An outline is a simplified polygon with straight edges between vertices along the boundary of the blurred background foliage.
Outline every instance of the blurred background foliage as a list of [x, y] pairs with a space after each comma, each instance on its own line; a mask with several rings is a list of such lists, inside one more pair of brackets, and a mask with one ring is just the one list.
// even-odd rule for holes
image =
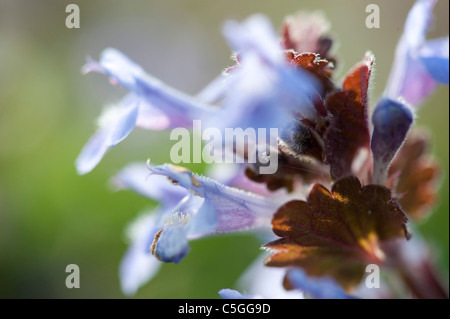
[[[331, 22], [332, 32], [338, 40], [335, 49], [339, 56], [338, 79], [370, 49], [376, 56], [376, 71], [371, 92], [372, 105], [382, 93], [389, 73], [396, 44], [402, 32], [404, 20], [414, 1], [330, 1], [257, 1], [219, 1], [197, 0], [175, 1], [122, 1], [0, 0], [0, 298], [122, 298], [118, 276], [118, 265], [127, 246], [123, 230], [138, 214], [154, 207], [155, 203], [127, 191], [113, 192], [108, 185], [108, 179], [129, 161], [145, 161], [149, 156], [154, 164], [168, 161], [170, 143], [167, 134], [137, 130], [110, 152], [93, 172], [85, 176], [77, 176], [73, 163], [81, 148], [94, 131], [94, 121], [104, 105], [115, 102], [124, 94], [124, 90], [110, 86], [106, 78], [100, 75], [81, 76], [80, 70], [87, 54], [97, 58], [103, 48], [110, 46], [120, 49], [143, 66], [147, 71], [178, 89], [195, 94], [224, 68], [231, 65], [230, 52], [221, 34], [222, 22], [227, 19], [242, 19], [256, 12], [267, 14], [278, 30], [285, 16], [301, 10], [321, 10]], [[238, 234], [192, 241], [192, 250], [179, 265], [165, 264], [158, 275], [137, 293], [137, 298], [217, 298], [219, 289], [232, 286], [245, 268], [259, 253], [259, 242], [250, 235]], [[429, 128], [433, 135], [434, 145], [433, 151], [442, 166], [442, 180], [439, 203], [431, 217], [419, 229], [436, 251], [444, 276], [448, 277], [449, 255], [449, 87], [440, 87], [418, 112], [417, 123]], [[436, 37], [449, 34], [448, 1], [440, 1], [435, 10], [436, 22], [429, 36]], [[378, 3], [381, 10], [381, 29], [365, 29], [365, 6], [370, 3]], [[81, 288], [68, 290], [65, 286], [65, 266], [71, 263], [79, 264], [81, 271]], [[81, 29], [65, 28], [65, 6], [71, 2], [80, 5]], [[204, 167], [190, 166], [198, 172]]]

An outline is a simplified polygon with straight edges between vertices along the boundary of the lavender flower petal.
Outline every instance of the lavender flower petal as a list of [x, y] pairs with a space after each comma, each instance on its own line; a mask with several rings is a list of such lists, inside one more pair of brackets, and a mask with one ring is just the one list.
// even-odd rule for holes
[[131, 60], [118, 50], [111, 48], [103, 50], [99, 63], [90, 59], [83, 69], [84, 73], [94, 71], [106, 74], [110, 79], [113, 84], [118, 84], [129, 90], [138, 96], [142, 98], [153, 107], [162, 111], [170, 121], [170, 127], [191, 127], [193, 119], [200, 119], [206, 116], [210, 116], [215, 110], [204, 104], [192, 97], [167, 85], [159, 80], [149, 75], [137, 64]]
[[158, 131], [168, 129], [172, 126], [176, 126], [176, 121], [173, 119], [171, 120], [168, 115], [161, 110], [146, 102], [145, 100], [141, 99], [140, 104], [138, 119], [137, 118], [136, 126], [149, 130], [154, 130]]
[[[269, 299], [303, 299], [304, 297], [302, 292], [298, 290], [286, 290], [283, 286], [283, 282], [286, 272], [286, 268], [270, 267], [264, 266], [264, 260], [268, 257], [269, 253], [266, 252], [259, 255], [245, 271], [238, 280], [237, 286], [240, 290], [244, 290], [251, 295], [259, 295]], [[267, 240], [263, 241], [267, 243]]]
[[335, 281], [329, 278], [312, 278], [307, 276], [303, 270], [297, 268], [288, 271], [287, 275], [290, 282], [295, 289], [303, 290], [302, 291], [309, 294], [315, 298], [320, 299], [351, 299], [356, 298], [347, 294], [344, 291]]
[[213, 119], [209, 126], [220, 128], [230, 127], [253, 128], [282, 128], [295, 112], [313, 120], [317, 115], [311, 103], [310, 95], [312, 91], [318, 89], [318, 85], [314, 78], [308, 74], [290, 67], [285, 61], [283, 50], [269, 21], [262, 15], [252, 16], [241, 23], [229, 22], [225, 24], [223, 31], [232, 49], [239, 51], [239, 65], [230, 75], [229, 83], [230, 93], [226, 95], [221, 112]]
[[435, 0], [418, 0], [409, 13], [405, 25], [404, 32], [398, 44], [392, 69], [386, 89], [385, 95], [390, 98], [395, 99], [401, 97], [414, 107], [418, 107], [423, 100], [439, 85], [436, 81], [443, 83], [448, 83], [448, 71], [446, 76], [444, 70], [448, 68], [448, 41], [447, 43], [447, 49], [443, 40], [437, 41], [436, 40], [426, 41], [426, 35], [432, 19], [432, 10], [436, 2]]
[[121, 52], [112, 48], [106, 48], [101, 54], [100, 61], [98, 62], [89, 57], [88, 57], [86, 65], [83, 66], [82, 73], [86, 74], [90, 72], [96, 72], [106, 74], [113, 84], [118, 84], [131, 91], [136, 92], [136, 83], [135, 79], [139, 77], [145, 76], [144, 70], [138, 65]]
[[149, 239], [152, 239], [156, 233], [155, 224], [157, 214], [154, 213], [145, 215], [137, 219], [133, 224], [130, 230], [130, 235], [132, 242], [124, 256], [121, 262], [119, 271], [121, 288], [124, 293], [128, 295], [134, 295], [141, 286], [149, 281], [158, 271], [162, 263], [155, 258], [155, 256], [151, 255], [149, 249]]
[[75, 163], [78, 173], [83, 174], [90, 172], [100, 161], [106, 152], [108, 148], [113, 147], [127, 136], [133, 129], [137, 121], [139, 106], [139, 101], [132, 96], [129, 95], [120, 101], [119, 105], [105, 111], [100, 118], [100, 127], [99, 129], [82, 150]]
[[[133, 164], [120, 171], [112, 181], [119, 189], [130, 188], [145, 196], [161, 201], [162, 207], [161, 213], [156, 217], [150, 236], [147, 240], [146, 247], [160, 260], [166, 262], [179, 262], [188, 252], [190, 248], [187, 241], [217, 233], [262, 227], [269, 228], [271, 217], [277, 205], [273, 202], [252, 194], [225, 186], [215, 181], [202, 177], [195, 176], [187, 170], [169, 164], [149, 168], [153, 174], [148, 177], [149, 171], [141, 165]], [[175, 187], [166, 177], [177, 184], [183, 187]], [[181, 200], [179, 199], [189, 191], [193, 194], [185, 195]]]
[[182, 227], [169, 227], [160, 233], [159, 237], [155, 238], [154, 245], [155, 249], [152, 249], [152, 253], [160, 260], [164, 262], [168, 262], [179, 263], [183, 259], [190, 249], [186, 235], [186, 230]]
[[[204, 199], [190, 194], [184, 197], [176, 206], [172, 208], [170, 212], [161, 217], [158, 223], [158, 230], [153, 239], [151, 245], [151, 252], [160, 260], [166, 262], [172, 262], [177, 263], [183, 259], [190, 249], [188, 240], [196, 238], [199, 234], [194, 233], [194, 237], [189, 235], [193, 233], [197, 225], [204, 236], [205, 230], [202, 223], [206, 223], [211, 219], [202, 220], [203, 214], [197, 215], [204, 203]], [[211, 233], [210, 228], [206, 232]], [[213, 230], [214, 225], [210, 226]]]
[[168, 179], [163, 176], [155, 175], [150, 175], [150, 172], [148, 168], [145, 164], [138, 163], [134, 163], [128, 165], [117, 173], [112, 179], [112, 183], [118, 190], [127, 189], [133, 190], [137, 193], [154, 200], [158, 201], [165, 208], [173, 208], [189, 193], [184, 189], [179, 187], [175, 187]]
[[212, 104], [216, 103], [225, 97], [229, 90], [231, 86], [233, 76], [231, 74], [227, 74], [224, 72], [213, 80], [194, 97], [203, 103]]
[[449, 36], [444, 38], [436, 39], [427, 41], [425, 45], [421, 49], [419, 53], [421, 62], [436, 82], [443, 84], [449, 84]]
[[94, 134], [83, 148], [76, 160], [75, 164], [78, 174], [82, 175], [87, 173], [91, 171], [101, 160], [109, 147], [109, 131], [104, 128], [100, 129]]
[[223, 33], [232, 49], [240, 53], [240, 59], [245, 60], [248, 55], [256, 51], [262, 58], [265, 63], [277, 65], [283, 63], [284, 59], [277, 35], [269, 19], [263, 15], [257, 15], [259, 14], [251, 16], [241, 23], [234, 21], [229, 21], [224, 24], [223, 29]]
[[155, 174], [164, 175], [190, 191], [194, 194], [203, 198], [212, 205], [217, 216], [217, 225], [214, 231], [219, 232], [225, 232], [262, 227], [270, 227], [271, 218], [278, 205], [271, 200], [244, 191], [229, 187], [207, 178], [195, 175], [186, 169], [169, 164], [165, 164], [160, 166], [151, 167], [151, 171]]
[[272, 201], [259, 196], [229, 187], [207, 178], [198, 176], [183, 168], [166, 164], [149, 168], [153, 174], [166, 176], [172, 181], [192, 193], [187, 196], [173, 209], [171, 214], [163, 216], [159, 224], [160, 230], [153, 240], [152, 247], [152, 253], [159, 259], [166, 262], [179, 262], [189, 251], [188, 241], [213, 234], [252, 229], [266, 229], [270, 228], [272, 216], [278, 206]]
[[261, 299], [263, 298], [257, 295], [245, 295], [245, 296], [238, 291], [237, 290], [229, 289], [222, 289], [219, 291], [219, 295], [224, 299]]
[[127, 137], [135, 127], [139, 112], [139, 101], [132, 99], [134, 100], [127, 99], [127, 103], [120, 109], [120, 113], [118, 114], [115, 122], [111, 125], [110, 129], [109, 146], [114, 147], [118, 143]]

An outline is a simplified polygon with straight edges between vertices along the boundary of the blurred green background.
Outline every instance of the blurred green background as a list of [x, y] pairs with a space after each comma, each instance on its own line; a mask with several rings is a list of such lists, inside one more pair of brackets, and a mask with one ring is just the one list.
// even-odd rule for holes
[[[221, 34], [221, 24], [227, 19], [241, 19], [258, 12], [267, 14], [278, 30], [286, 15], [302, 10], [322, 10], [331, 22], [333, 35], [337, 36], [339, 60], [338, 78], [363, 57], [366, 50], [372, 50], [376, 57], [376, 69], [370, 101], [376, 101], [383, 91], [390, 69], [396, 43], [401, 34], [405, 18], [414, 1], [298, 1], [235, 1], [190, 0], [186, 1], [122, 1], [0, 0], [0, 298], [122, 298], [118, 277], [118, 265], [127, 246], [123, 230], [138, 214], [155, 206], [153, 202], [129, 192], [112, 192], [107, 180], [129, 161], [144, 161], [150, 157], [154, 163], [167, 162], [169, 151], [167, 134], [135, 130], [128, 139], [109, 152], [97, 168], [86, 176], [77, 176], [73, 161], [94, 130], [95, 120], [104, 105], [117, 101], [126, 91], [110, 86], [106, 78], [100, 75], [81, 76], [80, 71], [87, 54], [97, 58], [103, 48], [110, 46], [120, 49], [143, 66], [147, 71], [178, 89], [194, 94], [226, 67], [231, 65], [230, 52]], [[217, 298], [220, 288], [231, 287], [244, 269], [259, 253], [259, 242], [249, 235], [239, 234], [194, 241], [189, 255], [178, 265], [166, 264], [155, 278], [138, 292], [136, 298]], [[431, 218], [419, 228], [434, 247], [444, 274], [448, 278], [449, 254], [449, 87], [440, 87], [418, 112], [417, 122], [433, 131], [434, 153], [441, 164], [443, 173], [439, 204]], [[449, 34], [448, 1], [440, 1], [435, 10], [436, 22], [429, 36], [436, 37]], [[381, 29], [365, 29], [365, 6], [370, 3], [378, 3], [381, 10]], [[68, 290], [65, 286], [65, 266], [71, 263], [79, 264], [81, 271], [81, 288]], [[81, 29], [67, 29], [65, 8], [68, 3], [78, 3], [81, 13]], [[198, 171], [203, 167], [190, 167]]]

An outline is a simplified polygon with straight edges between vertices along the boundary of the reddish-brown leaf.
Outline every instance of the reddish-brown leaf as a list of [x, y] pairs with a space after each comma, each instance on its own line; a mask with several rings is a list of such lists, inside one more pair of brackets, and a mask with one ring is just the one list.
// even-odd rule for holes
[[438, 165], [427, 155], [428, 147], [428, 141], [427, 134], [421, 131], [412, 132], [394, 159], [389, 169], [389, 176], [387, 186], [395, 190], [396, 197], [399, 197], [398, 201], [411, 218], [416, 221], [420, 221], [427, 217], [431, 211], [432, 206], [436, 202], [438, 190], [437, 183], [439, 176], [439, 172]]
[[281, 238], [265, 245], [268, 248], [276, 250], [266, 261], [267, 266], [301, 266], [310, 276], [331, 276], [348, 290], [359, 283], [363, 275], [366, 264], [371, 263], [383, 263], [384, 255], [380, 247], [380, 242], [403, 236], [409, 238], [409, 233], [406, 227], [407, 219], [399, 204], [391, 198], [391, 193], [386, 187], [375, 185], [362, 186], [356, 177], [347, 177], [337, 182], [333, 187], [331, 192], [321, 185], [316, 184], [310, 192], [307, 202], [296, 200], [287, 203], [280, 208], [274, 216], [272, 223], [274, 233]]
[[362, 62], [356, 65], [345, 78], [343, 84], [343, 91], [352, 91], [356, 93], [356, 100], [361, 104], [367, 116], [367, 96], [369, 85], [371, 73], [373, 66], [374, 60], [374, 56], [369, 53], [367, 53]]
[[335, 180], [347, 176], [352, 175], [352, 164], [355, 157], [361, 148], [369, 149], [370, 145], [370, 135], [368, 127], [367, 93], [373, 62], [373, 56], [367, 54], [363, 61], [357, 65], [346, 77], [343, 84], [343, 90], [330, 95], [327, 99], [326, 106], [331, 115], [330, 123], [324, 135], [325, 153], [326, 158], [325, 162], [330, 165], [330, 173]]
[[333, 68], [326, 59], [322, 59], [318, 54], [314, 53], [307, 52], [303, 53], [296, 53], [292, 51], [287, 51], [286, 55], [291, 64], [297, 67], [300, 67], [316, 76], [321, 82], [323, 86], [325, 92], [331, 92], [335, 88], [334, 84], [331, 79]]

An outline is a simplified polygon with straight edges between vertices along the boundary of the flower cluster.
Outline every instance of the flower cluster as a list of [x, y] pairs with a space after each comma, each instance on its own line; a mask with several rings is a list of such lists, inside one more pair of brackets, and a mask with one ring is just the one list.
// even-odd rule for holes
[[[224, 172], [211, 164], [210, 179], [175, 165], [131, 164], [120, 171], [112, 180], [118, 189], [129, 189], [159, 202], [160, 206], [151, 214], [140, 217], [134, 224], [131, 232], [132, 242], [120, 266], [121, 285], [125, 294], [132, 294], [155, 275], [162, 262], [180, 262], [190, 250], [189, 240], [244, 230], [262, 233], [267, 240], [264, 253], [244, 275], [247, 295], [228, 289], [220, 290], [223, 298], [294, 297], [337, 298], [372, 297], [362, 283], [367, 265], [375, 264], [391, 275], [403, 279], [405, 297], [443, 297], [447, 296], [434, 273], [430, 252], [417, 234], [410, 240], [414, 222], [419, 222], [428, 215], [436, 196], [437, 165], [427, 156], [428, 137], [421, 131], [411, 130], [416, 110], [439, 83], [449, 84], [449, 38], [425, 40], [435, 0], [418, 0], [409, 13], [396, 53], [390, 77], [384, 93], [370, 115], [368, 94], [375, 57], [369, 52], [347, 74], [341, 84], [333, 80], [333, 72], [338, 62], [332, 51], [333, 40], [328, 34], [328, 23], [319, 15], [296, 14], [285, 19], [281, 35], [277, 35], [267, 17], [255, 14], [241, 23], [231, 21], [224, 24], [223, 33], [233, 52], [235, 63], [196, 96], [189, 96], [165, 84], [146, 73], [141, 67], [111, 47], [102, 52], [99, 62], [89, 58], [82, 71], [104, 73], [113, 84], [122, 86], [130, 92], [116, 105], [102, 116], [98, 130], [82, 150], [75, 163], [79, 174], [88, 173], [99, 163], [107, 151], [128, 136], [135, 126], [150, 130], [163, 130], [182, 127], [190, 129], [194, 120], [201, 120], [215, 128], [276, 128], [281, 132], [277, 149], [278, 169], [274, 174], [261, 174], [259, 169], [264, 163], [245, 161]], [[377, 297], [400, 297], [388, 289], [379, 289]], [[427, 271], [427, 276], [416, 276], [415, 271]]]

